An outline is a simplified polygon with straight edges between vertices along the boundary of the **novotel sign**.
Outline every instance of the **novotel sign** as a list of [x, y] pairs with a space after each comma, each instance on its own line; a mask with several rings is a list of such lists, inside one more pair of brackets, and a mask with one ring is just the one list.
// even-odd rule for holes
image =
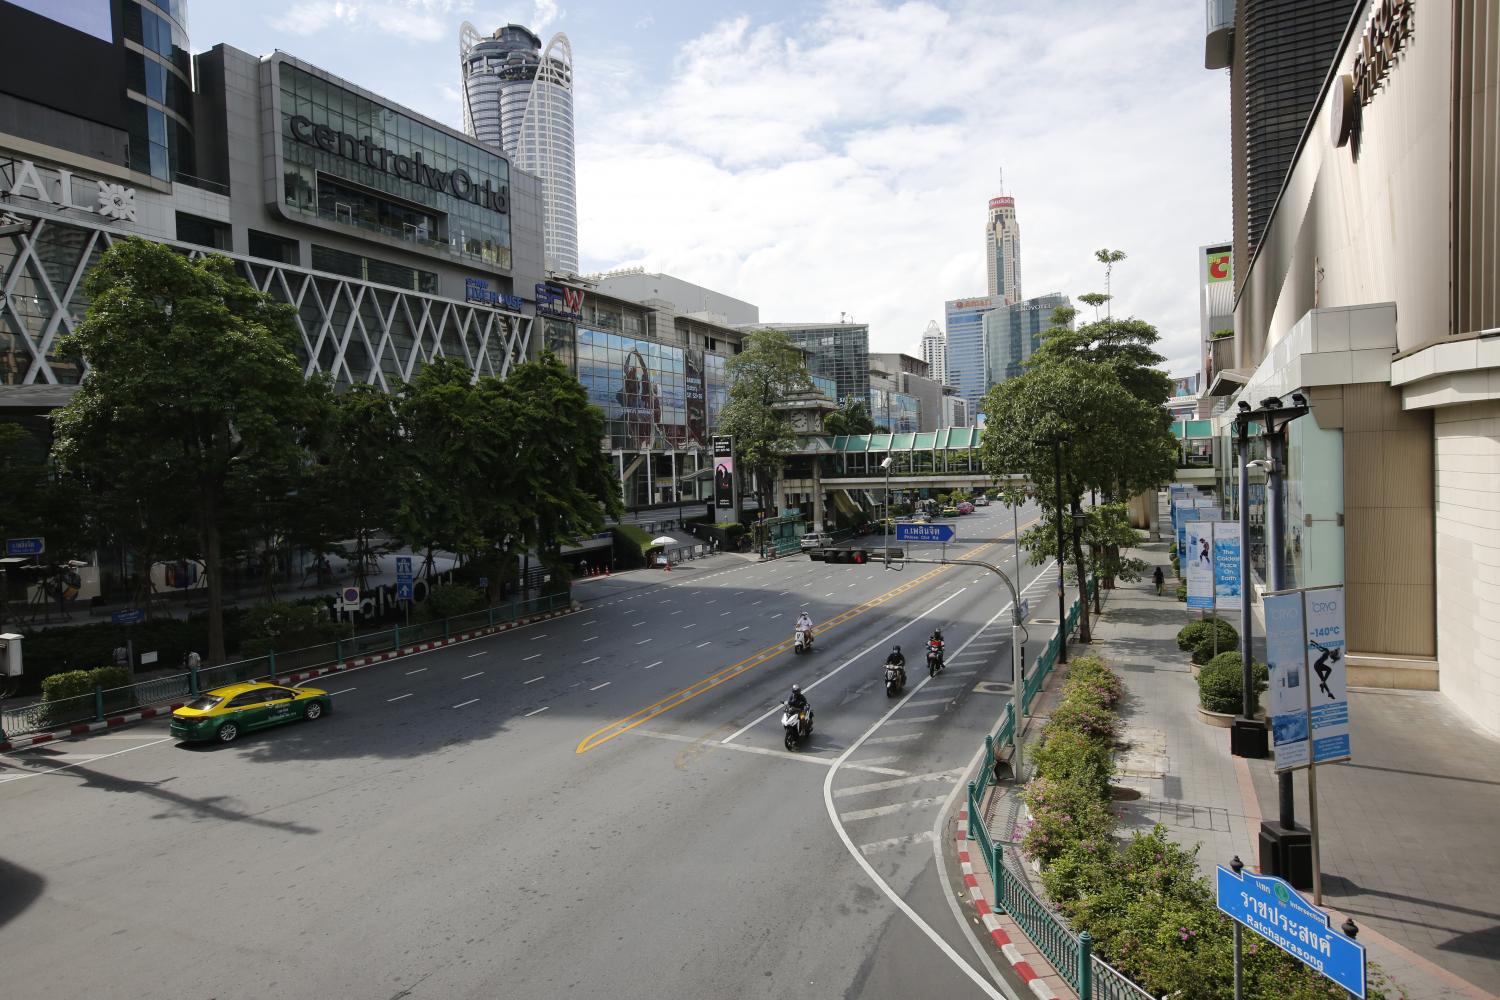
[[508, 186], [503, 184], [496, 188], [487, 177], [480, 184], [462, 168], [444, 171], [425, 163], [419, 150], [409, 157], [377, 145], [370, 136], [357, 136], [315, 123], [302, 114], [290, 117], [289, 127], [294, 140], [352, 162], [363, 164], [430, 189], [505, 214], [509, 212]]

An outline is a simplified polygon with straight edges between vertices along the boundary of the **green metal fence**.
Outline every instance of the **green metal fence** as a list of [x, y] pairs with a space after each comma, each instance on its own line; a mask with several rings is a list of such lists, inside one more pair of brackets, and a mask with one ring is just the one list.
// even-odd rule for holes
[[[1063, 921], [1032, 891], [1026, 881], [1006, 871], [1001, 843], [996, 843], [985, 823], [982, 808], [985, 791], [995, 782], [994, 769], [996, 749], [1012, 743], [1016, 737], [1013, 705], [1008, 705], [996, 733], [985, 736], [985, 750], [979, 775], [968, 784], [968, 838], [989, 865], [996, 908], [1008, 913], [1036, 947], [1083, 1000], [1154, 1000], [1150, 994], [1092, 953], [1092, 941], [1087, 932], [1075, 936]], [[1066, 615], [1064, 631], [1054, 632], [1035, 661], [1021, 691], [1023, 710], [1029, 714], [1058, 658], [1060, 640], [1076, 628], [1083, 608], [1076, 599]], [[1091, 600], [1097, 592], [1098, 579], [1090, 579], [1086, 593]]]
[[5, 708], [0, 713], [0, 731], [8, 738], [84, 722], [102, 721], [107, 715], [134, 708], [182, 701], [200, 692], [234, 683], [271, 679], [304, 670], [343, 663], [352, 658], [400, 649], [420, 643], [438, 641], [568, 606], [572, 596], [560, 594], [505, 604], [444, 620], [379, 630], [328, 643], [287, 651], [272, 651], [266, 655], [141, 681], [131, 685], [110, 689], [96, 688], [92, 694]]

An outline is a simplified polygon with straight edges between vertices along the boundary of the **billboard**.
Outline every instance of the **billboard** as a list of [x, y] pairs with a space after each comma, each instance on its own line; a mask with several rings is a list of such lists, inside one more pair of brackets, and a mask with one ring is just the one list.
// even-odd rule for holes
[[1205, 282], [1210, 283], [1232, 281], [1233, 273], [1232, 251], [1222, 248], [1214, 248], [1207, 252], [1204, 259], [1205, 273]]
[[1275, 766], [1278, 771], [1346, 760], [1351, 757], [1346, 665], [1346, 642], [1342, 586], [1267, 594], [1264, 599], [1266, 620], [1269, 685], [1267, 710], [1272, 732]]
[[712, 449], [714, 473], [714, 499], [715, 507], [729, 509], [734, 508], [734, 487], [732, 438], [725, 436], [715, 436], [712, 442]]
[[702, 447], [706, 442], [707, 420], [707, 400], [704, 363], [704, 352], [700, 349], [684, 349], [684, 385], [686, 428], [686, 439], [689, 447]]
[[1242, 554], [1240, 526], [1238, 522], [1222, 521], [1213, 523], [1214, 607], [1220, 611], [1241, 610]]
[[1214, 522], [1207, 520], [1185, 522], [1184, 529], [1185, 545], [1179, 557], [1179, 562], [1187, 582], [1187, 607], [1192, 610], [1212, 610], [1214, 601], [1213, 528]]

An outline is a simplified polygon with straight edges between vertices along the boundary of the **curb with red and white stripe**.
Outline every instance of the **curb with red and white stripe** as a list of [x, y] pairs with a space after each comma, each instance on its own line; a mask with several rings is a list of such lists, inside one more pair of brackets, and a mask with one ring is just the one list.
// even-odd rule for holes
[[965, 885], [979, 915], [992, 940], [1038, 1000], [1059, 1000], [1058, 995], [1038, 974], [1012, 942], [984, 895], [970, 860], [967, 837], [967, 806], [959, 811], [955, 834], [958, 856]]
[[[579, 612], [582, 608], [575, 604], [563, 610], [545, 613], [460, 634], [441, 640], [421, 643], [399, 649], [352, 659], [343, 662], [275, 678], [275, 684], [296, 684], [320, 677], [449, 646], [546, 620]], [[186, 703], [176, 702], [168, 705], [150, 707], [110, 717], [102, 721], [75, 724], [50, 731], [16, 738], [8, 742], [0, 742], [0, 753], [117, 727], [168, 714]]]

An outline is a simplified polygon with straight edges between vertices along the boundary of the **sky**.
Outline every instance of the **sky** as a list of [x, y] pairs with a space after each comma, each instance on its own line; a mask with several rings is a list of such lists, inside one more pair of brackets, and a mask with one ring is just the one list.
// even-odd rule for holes
[[259, 55], [279, 48], [449, 125], [461, 127], [457, 56], [459, 27], [467, 19], [485, 33], [509, 22], [568, 35], [574, 56], [580, 246], [583, 272], [630, 266], [663, 271], [756, 304], [768, 323], [851, 319], [870, 325], [871, 350], [915, 353], [929, 319], [942, 323], [944, 300], [985, 294], [984, 229], [988, 198], [1003, 192], [1017, 199], [1024, 295], [1104, 291], [1104, 273], [1093, 252], [1104, 247], [1128, 254], [1112, 274], [1113, 311], [1155, 324], [1170, 371], [1186, 375], [1199, 369], [1198, 246], [1230, 237], [1228, 78], [1204, 69], [1202, 0], [793, 0], [601, 2], [457, 0], [188, 0], [192, 46], [200, 50], [222, 42]]

